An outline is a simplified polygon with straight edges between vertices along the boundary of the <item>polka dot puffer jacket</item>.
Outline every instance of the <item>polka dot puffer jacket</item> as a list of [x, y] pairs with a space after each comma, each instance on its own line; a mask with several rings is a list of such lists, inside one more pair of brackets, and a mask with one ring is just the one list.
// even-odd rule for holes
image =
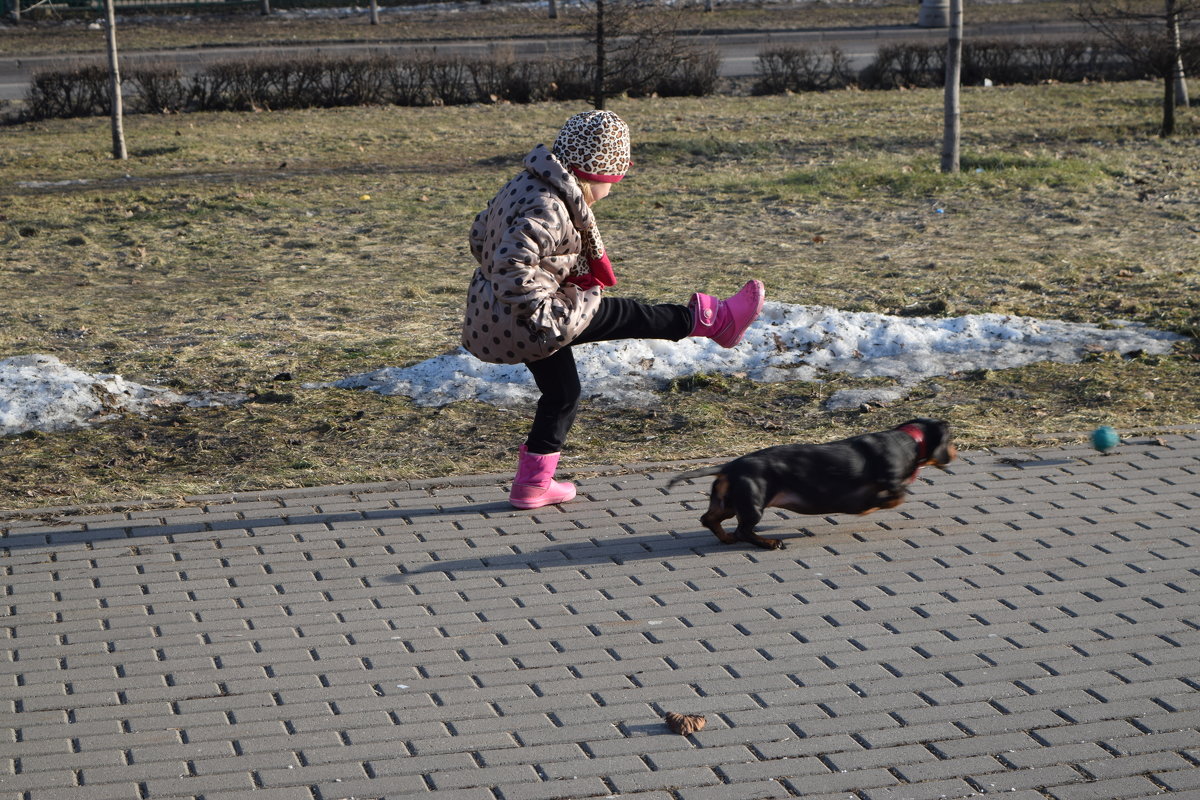
[[580, 233], [594, 228], [595, 222], [591, 209], [586, 205], [578, 182], [544, 145], [538, 145], [524, 160], [524, 171], [512, 179], [476, 218], [469, 234], [471, 252], [479, 263], [469, 287], [462, 342], [467, 350], [484, 362], [514, 364], [543, 359], [571, 342], [588, 326], [600, 302], [601, 288], [586, 289], [569, 282], [579, 265], [586, 269], [586, 259], [580, 262], [586, 236]]

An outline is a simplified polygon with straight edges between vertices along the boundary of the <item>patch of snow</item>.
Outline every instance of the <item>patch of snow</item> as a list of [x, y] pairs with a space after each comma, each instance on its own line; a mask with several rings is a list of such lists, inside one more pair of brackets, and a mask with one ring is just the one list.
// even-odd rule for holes
[[92, 181], [89, 179], [64, 179], [66, 180], [44, 181], [16, 181], [18, 186], [24, 188], [54, 188], [87, 184]]
[[[688, 338], [681, 341], [629, 340], [580, 345], [574, 348], [582, 382], [590, 396], [619, 405], [644, 407], [656, 403], [656, 393], [673, 380], [702, 373], [738, 375], [762, 382], [819, 381], [830, 372], [891, 380], [895, 385], [834, 393], [826, 408], [849, 408], [898, 402], [914, 385], [930, 377], [980, 369], [999, 370], [1043, 361], [1074, 363], [1090, 352], [1167, 353], [1182, 336], [1123, 322], [1109, 327], [995, 314], [942, 318], [907, 318], [811, 306], [768, 303], [739, 346], [727, 351], [708, 339]], [[100, 423], [122, 413], [147, 413], [154, 408], [180, 404], [192, 407], [231, 406], [246, 401], [245, 395], [229, 393], [179, 394], [164, 388], [139, 385], [117, 375], [84, 373], [49, 355], [25, 355], [0, 360], [0, 436], [33, 430], [64, 431]], [[486, 364], [461, 349], [403, 368], [389, 367], [348, 377], [330, 384], [308, 384], [408, 396], [420, 406], [441, 406], [461, 400], [476, 400], [500, 406], [524, 406], [536, 401], [538, 393], [525, 366]]]
[[33, 354], [0, 359], [0, 437], [34, 430], [50, 432], [72, 430], [110, 420], [122, 413], [147, 413], [154, 408], [180, 404], [195, 407], [235, 405], [245, 400], [245, 396], [227, 393], [205, 393], [194, 395], [182, 395], [163, 388], [143, 386], [112, 374], [90, 374], [65, 365], [53, 355]]
[[899, 401], [905, 396], [903, 392], [892, 389], [849, 389], [836, 391], [826, 400], [824, 407], [828, 410], [839, 410], [856, 409], [866, 406], [886, 406]]
[[[629, 340], [576, 345], [575, 355], [585, 392], [620, 405], [645, 406], [654, 403], [654, 392], [674, 379], [705, 372], [742, 375], [761, 382], [818, 381], [823, 373], [842, 373], [865, 378], [891, 378], [901, 387], [910, 387], [927, 378], [972, 370], [1013, 368], [1037, 362], [1073, 363], [1096, 351], [1166, 353], [1184, 337], [1135, 324], [1115, 323], [1113, 328], [1000, 314], [985, 314], [946, 318], [901, 317], [804, 305], [768, 303], [739, 346], [727, 351], [708, 339], [690, 338], [677, 342], [657, 340]], [[462, 349], [403, 368], [389, 367], [345, 378], [328, 385], [408, 396], [421, 406], [441, 406], [461, 400], [476, 400], [500, 406], [522, 406], [536, 400], [538, 392], [524, 366], [485, 364]]]

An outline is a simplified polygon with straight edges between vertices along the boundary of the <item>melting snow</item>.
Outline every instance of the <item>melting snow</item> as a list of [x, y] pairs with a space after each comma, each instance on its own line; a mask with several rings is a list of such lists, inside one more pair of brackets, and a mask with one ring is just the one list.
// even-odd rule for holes
[[65, 365], [55, 356], [34, 354], [0, 359], [0, 435], [11, 435], [33, 430], [52, 432], [76, 429], [112, 419], [123, 412], [146, 413], [156, 407], [183, 404], [193, 407], [236, 404], [245, 398], [239, 395], [222, 394], [181, 395], [163, 388], [143, 386], [112, 374], [89, 374]]
[[[1005, 369], [1043, 361], [1074, 363], [1097, 351], [1167, 353], [1181, 336], [1134, 324], [1114, 323], [1114, 328], [998, 314], [971, 315], [953, 318], [911, 318], [769, 302], [740, 345], [727, 351], [708, 339], [690, 338], [681, 341], [633, 340], [577, 345], [576, 358], [584, 391], [618, 404], [644, 406], [654, 401], [653, 392], [671, 380], [699, 373], [740, 374], [761, 382], [818, 381], [823, 373], [837, 372], [865, 378], [890, 378], [902, 389], [927, 378], [978, 369]], [[439, 406], [469, 398], [501, 406], [526, 404], [536, 399], [538, 393], [525, 366], [485, 364], [462, 349], [403, 368], [388, 367], [338, 380], [332, 386], [408, 396], [421, 406]], [[901, 391], [877, 390], [871, 394], [876, 402], [900, 399]], [[865, 399], [849, 395], [832, 400], [855, 407]]]
[[[893, 380], [893, 387], [847, 390], [830, 397], [829, 408], [856, 407], [864, 403], [884, 404], [902, 399], [906, 389], [927, 378], [978, 369], [1006, 369], [1041, 361], [1076, 363], [1090, 351], [1166, 353], [1184, 337], [1134, 324], [1114, 323], [1114, 328], [994, 314], [944, 318], [909, 318], [769, 302], [738, 348], [724, 350], [708, 339], [689, 338], [681, 341], [633, 340], [579, 345], [575, 353], [585, 391], [618, 405], [647, 406], [669, 381], [701, 373], [738, 374], [761, 382], [818, 381], [828, 372]], [[97, 424], [122, 413], [147, 413], [154, 408], [179, 404], [197, 407], [238, 404], [246, 399], [242, 395], [214, 393], [187, 395], [131, 382], [118, 375], [84, 373], [49, 355], [25, 355], [0, 360], [0, 436], [32, 430], [61, 431]], [[305, 387], [331, 386], [407, 396], [421, 406], [440, 406], [463, 400], [478, 400], [497, 405], [524, 405], [536, 400], [537, 390], [524, 366], [487, 364], [460, 350], [406, 367], [388, 367], [326, 384], [309, 384]]]

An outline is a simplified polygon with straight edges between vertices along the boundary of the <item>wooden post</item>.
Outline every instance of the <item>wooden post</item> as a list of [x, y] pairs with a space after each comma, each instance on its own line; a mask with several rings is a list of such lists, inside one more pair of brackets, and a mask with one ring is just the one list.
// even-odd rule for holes
[[370, 24], [377, 26], [379, 23], [379, 17], [378, 4], [377, 0], [370, 0]]
[[123, 129], [123, 111], [120, 76], [116, 41], [114, 0], [105, 0], [107, 23], [106, 31], [108, 59], [110, 70], [110, 99], [112, 123], [112, 151], [114, 159], [125, 160], [127, 155]]
[[946, 173], [958, 173], [960, 166], [960, 120], [961, 116], [960, 97], [962, 45], [962, 8], [963, 0], [951, 0], [944, 94], [944, 133], [941, 157], [941, 172]]

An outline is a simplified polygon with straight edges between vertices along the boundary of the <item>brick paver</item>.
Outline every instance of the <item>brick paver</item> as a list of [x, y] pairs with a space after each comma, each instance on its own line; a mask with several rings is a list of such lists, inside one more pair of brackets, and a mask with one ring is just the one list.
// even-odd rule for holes
[[[1002, 792], [1013, 798], [1134, 798], [1200, 791], [1200, 433], [1133, 438], [1105, 457], [1082, 446], [966, 453], [947, 473], [924, 472], [905, 506], [863, 517], [807, 517], [770, 511], [762, 526], [788, 542], [780, 553], [720, 545], [699, 523], [707, 485], [665, 486], [678, 464], [590, 470], [575, 503], [521, 512], [506, 506], [502, 475], [209, 496], [182, 503], [0, 513], [0, 798], [6, 800], [241, 798], [320, 800], [385, 797], [520, 800], [614, 797], [672, 800], [793, 797], [936, 800]], [[705, 715], [707, 727], [689, 738], [671, 734], [661, 719], [668, 711]]]

